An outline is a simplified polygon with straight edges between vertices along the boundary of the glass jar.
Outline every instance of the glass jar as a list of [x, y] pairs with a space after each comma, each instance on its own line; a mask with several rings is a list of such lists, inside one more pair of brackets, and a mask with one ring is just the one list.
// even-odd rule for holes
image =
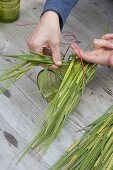
[[18, 19], [19, 15], [20, 7], [20, 0], [0, 0], [0, 21], [3, 22], [7, 23], [12, 22]]

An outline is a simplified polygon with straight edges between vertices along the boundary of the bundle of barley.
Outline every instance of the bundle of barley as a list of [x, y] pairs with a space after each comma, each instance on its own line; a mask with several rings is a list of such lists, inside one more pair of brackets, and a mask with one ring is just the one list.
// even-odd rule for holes
[[87, 130], [82, 137], [79, 142], [76, 143], [71, 147], [67, 151], [61, 158], [51, 169], [52, 170], [59, 170], [63, 169], [68, 170], [112, 170], [113, 168], [113, 105], [106, 113], [87, 127], [88, 128]]
[[[40, 65], [50, 66], [51, 65], [54, 63], [50, 57], [48, 56], [46, 56], [41, 54], [37, 54], [31, 53], [33, 54], [23, 55], [16, 55], [6, 56], [9, 57], [15, 58], [22, 61], [22, 63], [21, 63], [15, 67], [13, 67], [13, 68], [2, 75], [0, 77], [0, 83], [3, 83], [2, 88], [0, 88], [0, 94], [4, 93], [5, 91], [6, 90], [13, 84], [18, 80], [24, 75], [25, 75], [25, 73], [37, 66]], [[69, 62], [63, 61], [62, 60], [64, 66], [65, 65], [69, 65]]]
[[[32, 148], [33, 149], [38, 148], [36, 149], [42, 150], [46, 150], [58, 135], [62, 128], [65, 122], [69, 115], [72, 111], [77, 105], [79, 101], [81, 95], [84, 89], [86, 83], [87, 84], [94, 76], [94, 74], [96, 66], [95, 65], [84, 62], [85, 80], [84, 79], [84, 74], [82, 69], [80, 60], [78, 59], [74, 56], [72, 56], [72, 60], [58, 89], [56, 87], [56, 92], [53, 86], [49, 89], [45, 89], [46, 93], [44, 93], [44, 87], [42, 85], [42, 90], [44, 97], [49, 97], [50, 104], [49, 102], [48, 106], [44, 115], [44, 123], [43, 127], [40, 131], [40, 132], [36, 134], [31, 143], [27, 148], [22, 157]], [[44, 74], [43, 75], [43, 80], [49, 80], [46, 73]], [[60, 76], [59, 74], [58, 77]]]
[[[52, 86], [50, 86], [51, 92], [51, 94], [49, 90], [50, 89], [45, 88], [44, 84], [44, 80], [49, 80], [47, 77], [48, 70], [47, 67], [48, 66], [52, 65], [53, 63], [52, 59], [47, 56], [43, 55], [37, 55], [35, 54], [34, 56], [30, 55], [14, 56], [10, 56], [21, 60], [25, 61], [24, 62], [0, 77], [0, 82], [7, 81], [5, 80], [12, 82], [10, 83], [6, 82], [5, 89], [21, 77], [28, 71], [38, 65], [45, 65], [46, 69], [45, 68], [44, 74], [41, 74], [41, 78], [39, 79], [38, 80], [41, 92], [47, 99], [47, 95], [49, 94], [49, 100], [50, 102], [43, 117], [44, 117], [42, 124], [43, 126], [39, 133], [36, 134], [31, 143], [27, 148], [20, 159], [32, 148], [34, 149], [37, 148], [40, 150], [46, 150], [58, 135], [62, 128], [67, 118], [72, 111], [77, 105], [79, 101], [81, 95], [83, 91], [86, 84], [94, 77], [94, 73], [96, 68], [96, 65], [85, 62], [83, 63], [84, 65], [84, 71], [79, 58], [72, 54], [69, 61], [62, 60], [63, 64], [58, 72], [53, 71], [59, 78], [60, 79], [59, 84], [55, 90], [54, 91]], [[2, 92], [4, 91], [2, 88]]]

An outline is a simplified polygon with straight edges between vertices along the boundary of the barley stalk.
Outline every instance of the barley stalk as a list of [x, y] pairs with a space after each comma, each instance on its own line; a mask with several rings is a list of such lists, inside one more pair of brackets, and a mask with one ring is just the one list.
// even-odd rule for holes
[[85, 132], [83, 136], [80, 140], [78, 144], [70, 148], [58, 161], [50, 170], [61, 170], [62, 168], [68, 170], [112, 170], [113, 168], [113, 105], [105, 114], [88, 126], [88, 130]]

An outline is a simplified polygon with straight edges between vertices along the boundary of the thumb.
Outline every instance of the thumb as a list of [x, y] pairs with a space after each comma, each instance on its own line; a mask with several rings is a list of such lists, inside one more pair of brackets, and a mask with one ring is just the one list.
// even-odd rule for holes
[[59, 44], [51, 44], [50, 46], [52, 53], [52, 58], [55, 64], [55, 65], [60, 66], [62, 65], [61, 58], [60, 49]]

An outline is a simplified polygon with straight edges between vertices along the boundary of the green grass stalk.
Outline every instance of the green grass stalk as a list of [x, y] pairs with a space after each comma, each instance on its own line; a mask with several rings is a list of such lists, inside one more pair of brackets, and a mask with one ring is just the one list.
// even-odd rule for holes
[[50, 170], [63, 170], [61, 169], [70, 170], [112, 170], [113, 168], [113, 105], [107, 112], [98, 119], [88, 126], [88, 128], [81, 138], [79, 142], [71, 147], [66, 152], [56, 163]]

